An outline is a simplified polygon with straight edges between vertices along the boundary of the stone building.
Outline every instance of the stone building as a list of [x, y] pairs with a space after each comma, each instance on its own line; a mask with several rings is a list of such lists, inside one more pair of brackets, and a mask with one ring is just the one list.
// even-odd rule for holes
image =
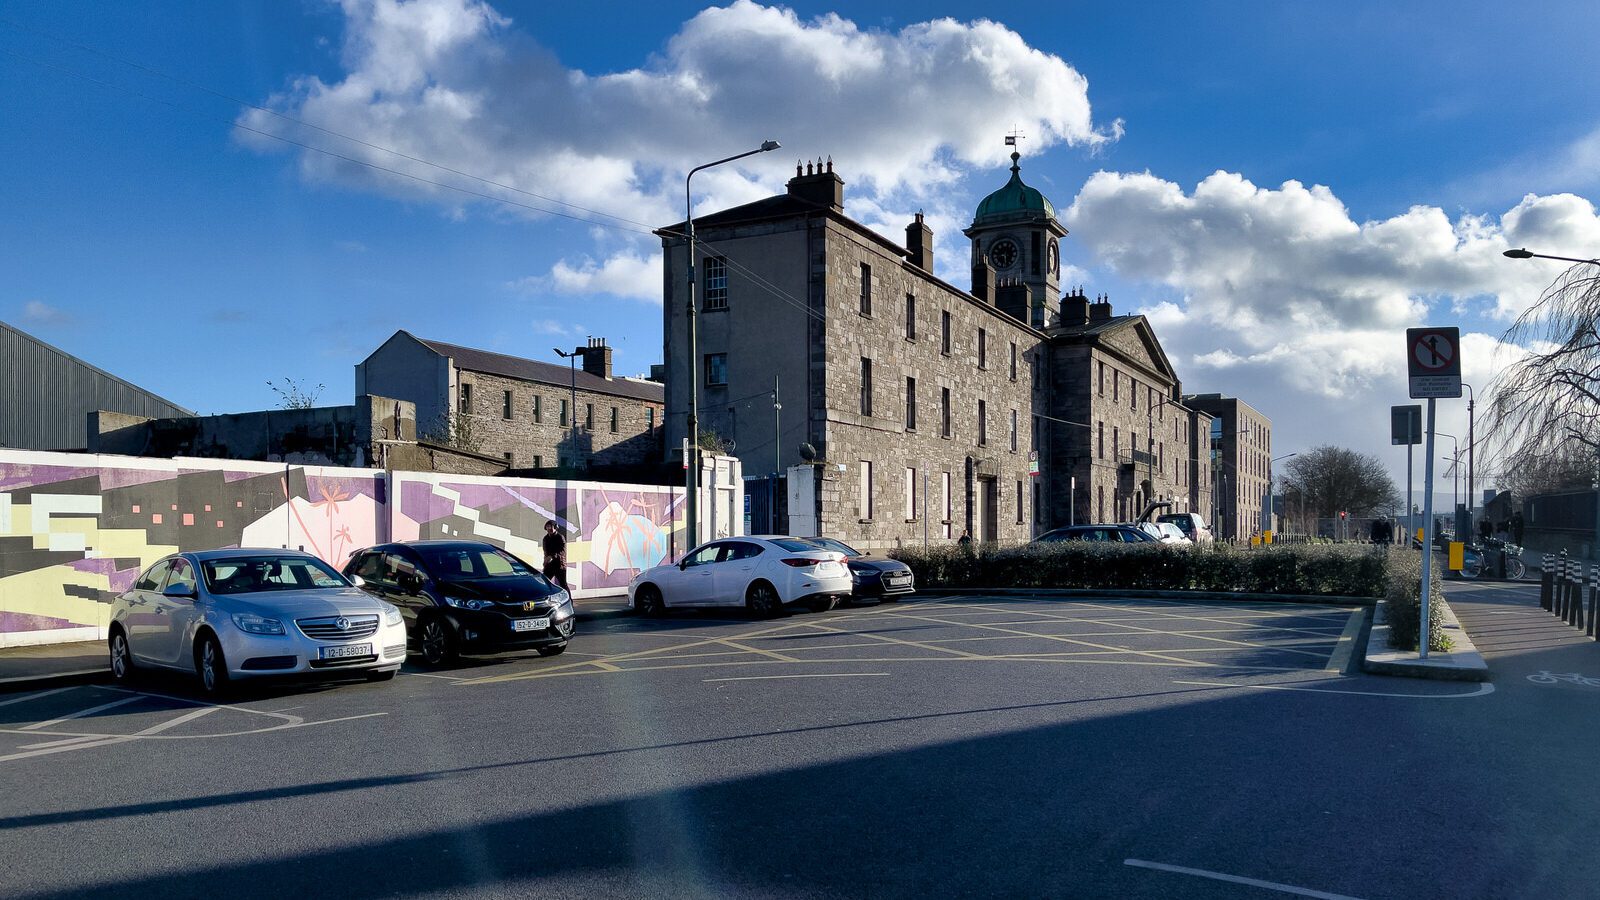
[[554, 467], [624, 466], [658, 462], [662, 456], [663, 386], [655, 381], [613, 376], [612, 350], [599, 339], [576, 351], [583, 357], [580, 368], [421, 339], [401, 329], [356, 367], [356, 393], [395, 397], [415, 404], [418, 428], [426, 438], [503, 460], [507, 468], [532, 469]]
[[1270, 486], [1272, 451], [1270, 419], [1242, 400], [1212, 393], [1192, 395], [1183, 398], [1187, 405], [1211, 415], [1210, 431], [1213, 465], [1209, 475], [1213, 482], [1217, 505], [1215, 527], [1218, 537], [1228, 539], [1247, 538], [1263, 529], [1262, 514]]
[[1170, 500], [1179, 511], [1197, 507], [1194, 448], [1195, 411], [1181, 404], [1181, 384], [1147, 320], [1137, 315], [1114, 316], [1108, 300], [1090, 303], [1080, 289], [1061, 299], [1059, 240], [1067, 234], [1049, 200], [1023, 182], [1015, 153], [1009, 181], [982, 201], [968, 229], [971, 290], [962, 290], [933, 275], [934, 235], [919, 213], [908, 226], [903, 246], [844, 215], [844, 183], [829, 163], [799, 165], [784, 194], [696, 218], [697, 358], [689, 359], [685, 224], [662, 227], [666, 293], [664, 307], [667, 453], [686, 436], [690, 376], [700, 379], [699, 428], [729, 443], [750, 474], [780, 472], [809, 463], [818, 530], [870, 548], [955, 540], [965, 531], [980, 541], [1019, 542], [1066, 522], [1128, 520], [1151, 498]]

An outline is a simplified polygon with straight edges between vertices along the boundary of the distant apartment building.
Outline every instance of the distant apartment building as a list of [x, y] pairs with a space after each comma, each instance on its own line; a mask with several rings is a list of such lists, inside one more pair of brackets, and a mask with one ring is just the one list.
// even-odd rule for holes
[[1272, 452], [1271, 423], [1267, 417], [1240, 399], [1213, 393], [1184, 396], [1184, 404], [1213, 416], [1210, 424], [1212, 463], [1210, 476], [1213, 481], [1217, 507], [1215, 525], [1217, 536], [1226, 539], [1246, 538], [1262, 530], [1264, 510], [1270, 485]]
[[503, 460], [508, 469], [656, 464], [662, 457], [663, 384], [648, 380], [615, 376], [612, 370], [612, 349], [599, 339], [576, 351], [582, 358], [582, 367], [536, 360], [419, 338], [402, 329], [355, 367], [356, 394], [389, 396], [414, 403], [419, 435]]

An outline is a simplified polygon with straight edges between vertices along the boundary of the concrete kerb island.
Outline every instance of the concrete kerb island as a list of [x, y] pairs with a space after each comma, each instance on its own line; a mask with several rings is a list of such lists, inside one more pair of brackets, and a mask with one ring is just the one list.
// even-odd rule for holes
[[1113, 597], [1213, 603], [1217, 602], [1306, 604], [1363, 607], [1373, 611], [1360, 620], [1368, 638], [1362, 643], [1355, 634], [1345, 634], [1336, 657], [1342, 657], [1349, 646], [1356, 658], [1329, 665], [1331, 669], [1350, 672], [1358, 668], [1366, 673], [1441, 680], [1486, 681], [1489, 677], [1487, 664], [1447, 603], [1440, 602], [1445, 621], [1444, 632], [1451, 640], [1454, 650], [1430, 653], [1428, 660], [1419, 660], [1415, 651], [1396, 650], [1388, 646], [1387, 605], [1382, 599], [1366, 597], [1160, 590], [1120, 590], [1000, 588], [920, 588], [918, 594], [926, 596], [954, 596], [979, 593], [1010, 597], [1060, 598], [1066, 600], [1090, 597]]
[[1374, 621], [1366, 645], [1362, 669], [1368, 673], [1433, 679], [1482, 682], [1490, 679], [1486, 662], [1446, 601], [1440, 600], [1439, 604], [1443, 617], [1443, 632], [1451, 641], [1452, 649], [1447, 651], [1431, 651], [1426, 659], [1419, 659], [1415, 650], [1398, 650], [1389, 646], [1388, 606], [1382, 600], [1376, 605]]

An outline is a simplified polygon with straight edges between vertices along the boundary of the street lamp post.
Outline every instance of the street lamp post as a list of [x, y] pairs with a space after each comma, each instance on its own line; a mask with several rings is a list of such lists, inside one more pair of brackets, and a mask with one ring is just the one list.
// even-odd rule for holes
[[[1459, 440], [1457, 436], [1435, 430], [1434, 434], [1438, 437], [1449, 437], [1453, 443], [1453, 452], [1451, 457], [1440, 457], [1454, 460], [1455, 469], [1454, 476], [1452, 517], [1455, 519], [1454, 528], [1458, 539], [1460, 539], [1462, 530], [1459, 518], [1459, 461], [1460, 453]], [[1468, 531], [1472, 525], [1469, 521]]]
[[1467, 388], [1469, 395], [1468, 411], [1469, 415], [1469, 429], [1467, 453], [1468, 459], [1468, 485], [1467, 506], [1469, 513], [1469, 518], [1475, 502], [1474, 465], [1475, 435], [1475, 390], [1472, 385], [1462, 381], [1463, 386]]
[[[558, 348], [553, 349], [560, 357], [568, 359], [571, 379], [571, 397], [569, 411], [570, 421], [571, 448], [568, 462], [575, 464], [578, 448], [577, 432], [575, 362], [578, 357], [586, 353], [587, 347], [578, 347], [569, 353]], [[560, 461], [558, 453], [558, 466]]]
[[760, 153], [777, 149], [781, 146], [776, 140], [766, 140], [760, 147], [692, 168], [686, 176], [685, 190], [686, 206], [686, 259], [687, 281], [686, 303], [688, 346], [688, 360], [690, 393], [687, 423], [689, 458], [684, 461], [688, 472], [687, 485], [687, 514], [688, 536], [686, 550], [698, 544], [699, 439], [698, 410], [700, 363], [698, 358], [695, 256], [695, 240], [692, 206], [691, 184], [693, 175], [700, 171]]
[[1271, 531], [1272, 518], [1274, 507], [1274, 476], [1272, 464], [1281, 460], [1297, 456], [1297, 451], [1277, 457], [1270, 458], [1268, 464], [1268, 477], [1266, 501], [1264, 505], [1262, 532]]

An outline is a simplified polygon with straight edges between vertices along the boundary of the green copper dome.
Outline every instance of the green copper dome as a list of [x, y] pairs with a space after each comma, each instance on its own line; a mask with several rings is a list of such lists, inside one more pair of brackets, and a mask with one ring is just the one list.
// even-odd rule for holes
[[1005, 186], [987, 196], [978, 206], [974, 224], [980, 224], [988, 220], [1028, 217], [1029, 213], [1042, 213], [1046, 218], [1054, 219], [1056, 215], [1052, 204], [1041, 192], [1023, 183], [1020, 177], [1019, 153], [1012, 152], [1011, 177]]

